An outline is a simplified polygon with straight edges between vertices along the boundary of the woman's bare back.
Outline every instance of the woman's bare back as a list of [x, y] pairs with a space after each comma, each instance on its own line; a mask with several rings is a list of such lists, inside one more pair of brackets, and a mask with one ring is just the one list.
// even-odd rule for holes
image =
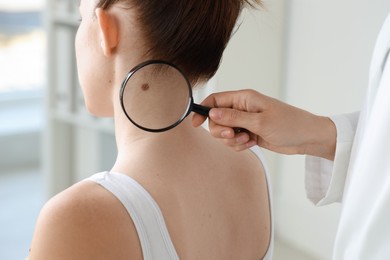
[[[259, 158], [250, 151], [236, 153], [212, 138], [204, 130], [197, 130], [181, 140], [170, 141], [170, 145], [153, 142], [153, 147], [140, 148], [134, 157], [130, 156], [126, 164], [114, 168], [114, 170], [130, 176], [145, 188], [157, 203], [162, 212], [171, 239], [180, 259], [261, 259], [267, 251], [271, 237], [271, 223], [268, 187], [264, 169]], [[133, 221], [121, 203], [112, 193], [95, 183], [83, 181], [73, 186], [58, 195], [49, 202], [42, 211], [37, 224], [36, 238], [32, 245], [31, 259], [41, 259], [33, 253], [42, 251], [49, 252], [51, 247], [55, 259], [92, 259], [142, 259], [142, 248]]]
[[270, 206], [267, 181], [262, 163], [253, 152], [247, 151], [238, 153], [228, 148], [214, 139], [205, 130], [199, 130], [198, 135], [192, 135], [192, 141], [186, 142], [182, 152], [172, 151], [172, 154], [166, 154], [162, 160], [150, 161], [154, 166], [155, 170], [148, 168], [147, 172], [137, 171], [131, 173], [131, 177], [137, 180], [152, 196], [158, 204], [162, 212], [172, 240], [181, 259], [262, 259], [269, 245], [271, 229]]

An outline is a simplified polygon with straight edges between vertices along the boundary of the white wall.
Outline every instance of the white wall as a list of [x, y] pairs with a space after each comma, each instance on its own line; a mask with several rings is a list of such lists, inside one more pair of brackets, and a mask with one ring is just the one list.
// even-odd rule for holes
[[231, 90], [245, 88], [255, 88], [269, 95], [279, 95], [280, 93], [282, 66], [282, 52], [284, 32], [284, 0], [266, 0], [265, 3], [266, 9], [262, 10], [244, 9], [239, 21], [242, 21], [241, 25], [230, 41], [224, 54], [221, 66], [217, 74], [217, 80], [218, 90], [223, 90], [227, 89]]
[[[390, 9], [390, 0], [373, 0], [369, 1], [357, 0], [278, 0], [272, 1], [265, 1], [266, 11], [246, 12], [243, 24], [229, 45], [216, 81], [218, 91], [243, 88], [254, 88], [264, 93], [284, 100], [292, 104], [319, 114], [328, 115], [358, 110], [361, 105], [367, 85], [370, 60], [376, 37], [385, 18]], [[341, 205], [332, 205], [316, 209], [306, 198], [304, 187], [304, 158], [300, 156], [283, 156], [267, 153], [271, 166], [274, 188], [274, 199], [277, 238], [305, 251], [313, 256], [313, 259], [330, 259]]]

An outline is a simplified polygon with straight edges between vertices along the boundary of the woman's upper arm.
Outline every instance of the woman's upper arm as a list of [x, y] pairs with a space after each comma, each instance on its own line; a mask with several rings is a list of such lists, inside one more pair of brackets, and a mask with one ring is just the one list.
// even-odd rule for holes
[[139, 245], [136, 232], [131, 220], [121, 204], [105, 190], [94, 183], [84, 182], [74, 186], [56, 196], [47, 203], [43, 208], [38, 218], [30, 252], [29, 260], [44, 259], [55, 259], [57, 260], [68, 259], [76, 260], [81, 259], [85, 260], [90, 259], [127, 259], [134, 253], [130, 250]]

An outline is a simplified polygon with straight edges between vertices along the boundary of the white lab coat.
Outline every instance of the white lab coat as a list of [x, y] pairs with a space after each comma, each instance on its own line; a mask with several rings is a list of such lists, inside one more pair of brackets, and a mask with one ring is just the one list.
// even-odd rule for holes
[[337, 129], [337, 140], [335, 161], [330, 161], [310, 156], [306, 157], [306, 191], [309, 199], [319, 206], [342, 200], [342, 210], [334, 247], [333, 260], [383, 260], [390, 259], [390, 59], [389, 55], [390, 47], [390, 14], [389, 14], [378, 38], [374, 52], [370, 70], [369, 86], [365, 104], [360, 114], [358, 113], [332, 117]]

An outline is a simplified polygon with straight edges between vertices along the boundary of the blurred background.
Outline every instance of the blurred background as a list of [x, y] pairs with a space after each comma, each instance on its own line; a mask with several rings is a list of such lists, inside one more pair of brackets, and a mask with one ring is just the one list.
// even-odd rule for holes
[[[85, 111], [83, 98], [78, 85], [74, 53], [74, 38], [78, 24], [78, 1], [68, 0], [0, 0], [0, 259], [22, 259], [27, 255], [37, 215], [43, 203], [52, 196], [75, 182], [96, 172], [109, 169], [114, 161], [116, 153], [111, 120], [94, 118]], [[329, 115], [354, 111], [360, 109], [367, 85], [370, 60], [378, 32], [390, 8], [390, 2], [386, 0], [365, 1], [361, 0], [327, 1], [299, 0], [264, 0], [265, 9], [256, 11], [245, 10], [240, 20], [242, 25], [229, 43], [219, 71], [206, 88], [198, 90], [196, 94], [199, 99], [212, 92], [245, 88], [252, 88], [318, 114]], [[274, 260], [330, 259], [340, 208], [340, 204], [316, 208], [306, 198], [304, 187], [304, 156], [285, 156], [265, 152], [272, 175], [273, 201], [276, 237]]]
[[46, 83], [46, 34], [42, 18], [44, 10], [44, 0], [0, 0], [0, 259], [22, 259], [27, 256], [36, 217], [42, 204], [45, 199], [43, 191], [44, 187], [40, 166], [42, 141], [42, 134], [44, 118], [43, 108]]

